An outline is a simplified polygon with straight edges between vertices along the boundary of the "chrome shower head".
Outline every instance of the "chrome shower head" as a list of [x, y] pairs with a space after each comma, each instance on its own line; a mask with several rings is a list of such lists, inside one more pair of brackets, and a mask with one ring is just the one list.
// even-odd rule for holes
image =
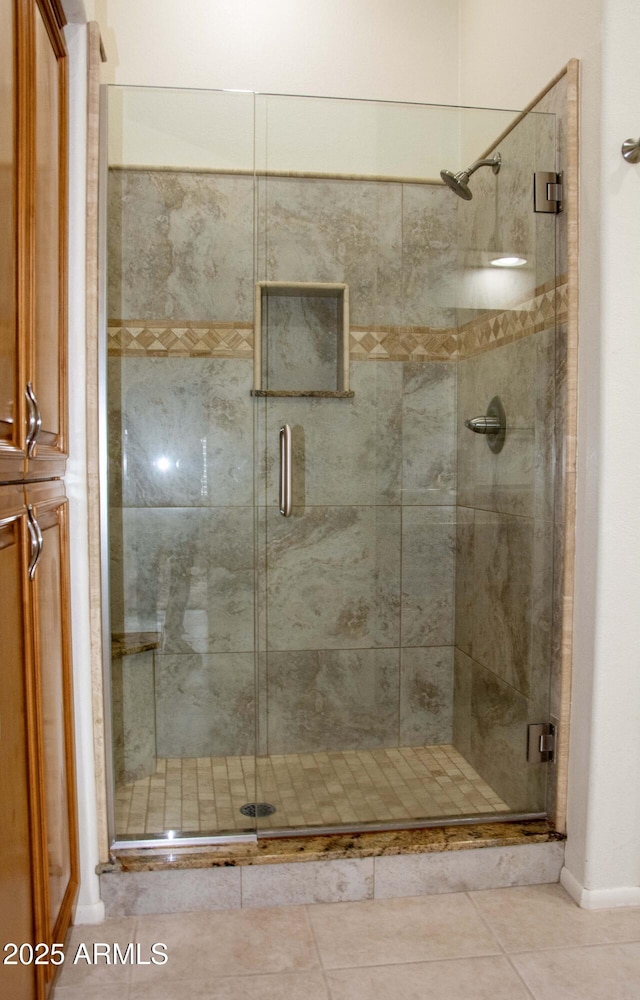
[[465, 200], [472, 200], [472, 193], [468, 186], [469, 174], [465, 171], [461, 171], [455, 174], [448, 170], [442, 170], [440, 173], [441, 178], [450, 188], [458, 196]]
[[441, 178], [449, 187], [457, 195], [464, 200], [471, 200], [473, 196], [468, 184], [470, 176], [478, 169], [483, 166], [491, 166], [494, 174], [498, 174], [501, 166], [501, 153], [496, 153], [494, 157], [482, 159], [477, 161], [468, 168], [455, 174], [448, 170], [442, 170], [440, 173]]

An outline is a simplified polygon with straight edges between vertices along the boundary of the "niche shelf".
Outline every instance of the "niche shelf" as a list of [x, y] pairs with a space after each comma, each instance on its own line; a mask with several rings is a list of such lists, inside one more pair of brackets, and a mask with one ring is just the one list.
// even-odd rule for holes
[[354, 394], [349, 387], [349, 285], [340, 283], [260, 281], [255, 285], [254, 384], [251, 395], [262, 397], [296, 397], [351, 398]]

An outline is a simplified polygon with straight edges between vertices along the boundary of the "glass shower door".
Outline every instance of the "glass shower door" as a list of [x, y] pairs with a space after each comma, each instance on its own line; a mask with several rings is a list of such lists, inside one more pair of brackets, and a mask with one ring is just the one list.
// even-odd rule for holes
[[[561, 456], [561, 434], [556, 423], [556, 307], [563, 290], [555, 265], [555, 217], [532, 211], [533, 170], [555, 170], [555, 117], [548, 115], [400, 104], [126, 87], [110, 89], [108, 364], [112, 656], [111, 667], [115, 837], [120, 841], [251, 835], [272, 832], [397, 827], [545, 813], [552, 768], [527, 760], [527, 727], [549, 720], [552, 653], [556, 455]], [[440, 169], [460, 170], [487, 153], [501, 152], [500, 171], [481, 167], [468, 179], [472, 200], [462, 200], [440, 180]], [[502, 400], [506, 425], [500, 450], [490, 436], [473, 433], [465, 421], [485, 415], [495, 396]], [[503, 257], [518, 257], [516, 268], [494, 266]]]
[[[546, 812], [547, 769], [526, 760], [528, 725], [549, 717], [554, 476], [555, 219], [532, 212], [532, 171], [555, 168], [555, 116], [525, 115], [501, 141], [502, 169], [472, 176], [473, 200], [465, 203], [439, 181], [439, 168], [459, 169], [515, 121], [513, 113], [272, 97], [256, 100], [258, 262], [255, 397], [258, 469], [259, 703], [258, 773], [259, 831], [392, 827]], [[507, 409], [507, 432], [500, 455], [464, 425], [466, 419], [485, 414], [492, 397], [500, 395]], [[437, 164], [432, 150], [417, 149], [415, 136], [440, 138]], [[510, 270], [493, 266], [493, 258], [517, 255], [525, 262]], [[281, 455], [283, 428], [291, 433], [291, 458]], [[291, 510], [282, 503], [290, 468]], [[341, 368], [345, 342], [348, 348], [348, 386]]]
[[108, 190], [108, 316], [109, 494], [113, 652], [111, 667], [115, 834], [119, 841], [246, 834], [256, 829], [250, 804], [255, 802], [256, 665], [254, 631], [254, 438], [251, 400], [254, 252], [253, 95], [138, 88], [110, 88], [110, 160]]

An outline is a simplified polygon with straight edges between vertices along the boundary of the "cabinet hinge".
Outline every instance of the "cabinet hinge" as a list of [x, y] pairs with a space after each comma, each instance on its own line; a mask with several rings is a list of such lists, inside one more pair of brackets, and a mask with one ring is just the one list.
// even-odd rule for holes
[[527, 760], [534, 763], [553, 762], [555, 758], [556, 740], [556, 729], [554, 725], [550, 723], [541, 723], [528, 725], [527, 750]]
[[538, 171], [534, 173], [534, 211], [540, 213], [551, 213], [556, 214], [562, 211], [563, 187], [562, 173]]

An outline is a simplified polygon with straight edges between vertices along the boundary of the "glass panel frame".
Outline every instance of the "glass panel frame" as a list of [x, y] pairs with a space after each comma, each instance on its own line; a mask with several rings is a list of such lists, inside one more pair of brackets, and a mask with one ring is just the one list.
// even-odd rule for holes
[[[111, 344], [154, 343], [160, 355], [163, 333], [197, 339], [203, 327], [226, 335], [230, 355], [249, 344], [255, 282], [336, 282], [349, 285], [352, 329], [350, 370], [354, 399], [280, 400], [253, 398], [243, 412], [252, 437], [249, 511], [251, 604], [254, 753], [238, 753], [229, 790], [244, 769], [247, 799], [259, 805], [279, 796], [276, 813], [248, 820], [243, 832], [262, 836], [330, 830], [376, 829], [544, 815], [546, 773], [522, 762], [526, 726], [548, 715], [551, 656], [549, 622], [553, 569], [553, 418], [548, 403], [553, 394], [555, 221], [524, 206], [531, 170], [555, 168], [555, 116], [476, 109], [259, 94], [110, 87], [119, 117], [137, 126], [112, 147], [122, 169], [168, 182], [172, 175], [230, 177], [251, 186], [251, 282], [227, 242], [228, 284], [188, 316], [189, 292], [171, 285], [174, 314], [150, 317], [122, 297]], [[464, 428], [464, 419], [484, 413], [490, 384], [463, 374], [493, 369], [501, 374], [491, 395], [508, 393], [505, 453], [487, 460], [486, 440]], [[293, 517], [283, 520], [277, 507], [278, 433], [284, 423], [293, 427]], [[460, 202], [438, 179], [439, 169], [459, 170], [484, 154], [503, 153], [500, 174], [481, 168], [470, 177], [471, 203]], [[217, 263], [213, 237], [203, 253], [183, 260], [188, 285], [205, 287], [207, 263]], [[252, 134], [234, 158], [235, 99], [252, 101]], [[430, 808], [416, 807], [410, 789], [425, 782], [425, 767], [433, 779]], [[224, 824], [197, 831], [171, 829], [171, 838], [183, 843], [185, 832], [215, 839], [233, 834]], [[506, 357], [525, 352], [514, 368], [532, 398], [517, 400]], [[173, 220], [173, 239], [187, 223], [176, 218], [174, 205], [190, 201], [178, 182], [179, 198], [157, 218]], [[404, 791], [396, 800], [366, 781], [376, 771]], [[496, 270], [490, 261], [506, 254], [522, 256], [528, 263], [509, 272]], [[163, 639], [159, 655], [212, 655], [208, 631], [202, 648], [179, 652]], [[203, 534], [221, 539], [223, 547], [244, 534], [229, 523]], [[221, 102], [223, 127], [213, 127], [206, 107], [211, 93]], [[328, 719], [345, 746], [322, 745], [322, 726]], [[467, 766], [491, 787], [487, 812]], [[233, 215], [238, 193], [230, 189], [214, 210]], [[206, 384], [219, 410], [235, 416], [211, 379]], [[177, 679], [170, 716], [196, 669]], [[500, 560], [512, 553], [521, 575], [502, 573]], [[157, 394], [164, 383], [156, 363], [148, 383]], [[218, 706], [206, 706], [206, 681], [199, 710], [212, 721]], [[485, 622], [470, 645], [467, 618]], [[483, 586], [459, 569], [462, 552]], [[327, 804], [330, 786], [343, 788], [342, 802]], [[175, 385], [194, 386], [186, 364]], [[163, 128], [175, 143], [173, 159], [167, 157]], [[164, 533], [173, 545], [183, 529], [177, 524]], [[228, 695], [229, 720], [244, 717]], [[147, 403], [140, 418], [160, 425]], [[202, 566], [225, 566], [223, 551]], [[314, 573], [326, 579], [322, 594], [313, 588]], [[163, 303], [155, 288], [142, 305]], [[455, 746], [464, 760], [433, 748]], [[232, 236], [222, 221], [219, 248]], [[505, 691], [516, 692], [500, 717]], [[295, 536], [301, 526], [313, 548]], [[507, 781], [516, 772], [519, 794]], [[359, 815], [349, 798], [365, 803]], [[139, 162], [147, 143], [150, 163]], [[499, 652], [490, 651], [492, 629]], [[291, 778], [299, 765], [302, 785]]]

